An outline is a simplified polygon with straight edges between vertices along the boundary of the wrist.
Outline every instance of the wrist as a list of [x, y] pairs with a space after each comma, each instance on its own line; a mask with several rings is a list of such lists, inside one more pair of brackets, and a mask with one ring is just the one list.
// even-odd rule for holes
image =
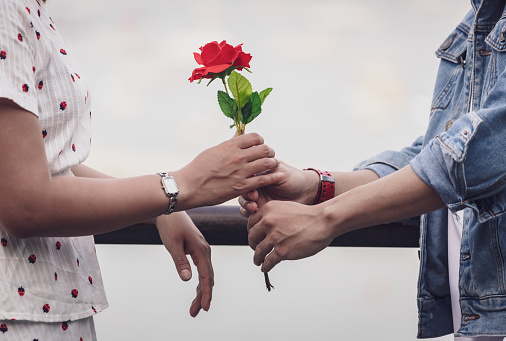
[[[318, 177], [318, 184], [317, 191], [312, 203], [309, 204], [315, 205], [319, 204], [331, 199], [335, 197], [335, 180], [331, 173], [327, 171], [322, 171], [312, 168], [308, 168], [304, 170], [313, 171]], [[314, 194], [314, 190], [309, 192]]]

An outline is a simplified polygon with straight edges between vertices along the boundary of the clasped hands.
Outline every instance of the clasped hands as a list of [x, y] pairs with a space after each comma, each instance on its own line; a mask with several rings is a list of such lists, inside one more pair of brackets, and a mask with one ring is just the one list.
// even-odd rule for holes
[[308, 206], [314, 201], [319, 183], [319, 177], [316, 172], [299, 170], [281, 162], [274, 172], [283, 172], [284, 176], [280, 182], [250, 191], [238, 199], [241, 207], [241, 215], [248, 218], [248, 241], [250, 246], [254, 251], [254, 264], [261, 267], [261, 272], [268, 272], [276, 265], [283, 260], [294, 260], [309, 257], [319, 252], [328, 246], [333, 239], [329, 230], [323, 210], [324, 205]]

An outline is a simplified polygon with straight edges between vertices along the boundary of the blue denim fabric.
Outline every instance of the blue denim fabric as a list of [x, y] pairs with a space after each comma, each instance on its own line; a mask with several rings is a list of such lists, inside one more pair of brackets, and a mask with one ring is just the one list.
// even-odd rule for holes
[[[357, 169], [370, 169], [383, 177], [409, 164], [423, 181], [434, 188], [452, 211], [464, 210], [459, 284], [462, 321], [457, 336], [471, 336], [506, 335], [506, 214], [506, 158], [506, 21], [505, 0], [471, 0], [472, 9], [436, 52], [440, 65], [436, 81], [428, 129], [413, 145], [398, 152], [392, 151], [385, 152], [358, 165]], [[447, 223], [448, 215], [445, 209], [423, 215], [420, 220], [421, 231], [420, 242], [421, 253], [418, 292], [419, 323], [418, 338], [438, 337], [453, 332], [448, 273]]]

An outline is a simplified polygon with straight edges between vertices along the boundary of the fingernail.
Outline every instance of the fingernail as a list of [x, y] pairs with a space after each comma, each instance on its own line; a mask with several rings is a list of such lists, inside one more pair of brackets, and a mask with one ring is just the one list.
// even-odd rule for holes
[[189, 280], [191, 278], [191, 274], [189, 270], [185, 269], [183, 269], [180, 273], [180, 277], [184, 280]]

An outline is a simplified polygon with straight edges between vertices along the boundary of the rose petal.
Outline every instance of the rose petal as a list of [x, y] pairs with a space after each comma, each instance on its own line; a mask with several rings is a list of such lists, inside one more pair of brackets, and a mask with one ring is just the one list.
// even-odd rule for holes
[[221, 49], [217, 42], [213, 42], [206, 44], [202, 49], [201, 58], [203, 62], [202, 64], [206, 66], [213, 65], [212, 62], [217, 58], [221, 51]]
[[242, 70], [242, 67], [250, 67], [249, 62], [250, 62], [252, 58], [251, 54], [247, 54], [243, 52], [240, 52], [235, 60], [234, 59], [233, 65], [236, 66], [242, 66], [238, 68], [238, 70]]
[[210, 63], [206, 65], [208, 66], [212, 66], [216, 65], [227, 64], [230, 66], [235, 59], [236, 59], [239, 52], [234, 49], [231, 45], [227, 44], [222, 47], [220, 54]]
[[194, 57], [197, 63], [201, 65], [203, 65], [204, 64], [202, 60], [201, 55], [199, 53], [195, 53], [194, 51]]

